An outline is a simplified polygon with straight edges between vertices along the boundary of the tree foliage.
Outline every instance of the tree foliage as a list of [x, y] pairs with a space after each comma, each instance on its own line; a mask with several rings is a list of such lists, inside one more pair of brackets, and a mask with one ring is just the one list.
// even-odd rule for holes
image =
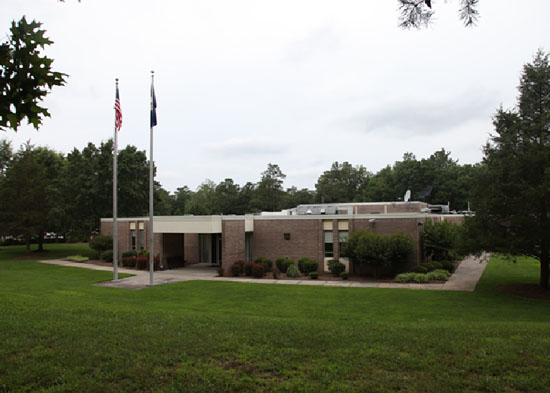
[[[418, 28], [426, 27], [430, 24], [434, 13], [431, 0], [398, 0], [400, 15], [400, 27], [408, 29], [413, 28], [420, 29]], [[474, 26], [477, 22], [479, 18], [478, 4], [480, 0], [459, 0], [459, 19], [463, 22], [465, 26]]]
[[11, 34], [6, 42], [0, 43], [0, 129], [10, 128], [16, 132], [24, 118], [37, 129], [42, 123], [42, 118], [50, 116], [48, 109], [39, 105], [45, 96], [51, 91], [52, 87], [64, 85], [66, 75], [52, 70], [53, 60], [41, 54], [41, 50], [54, 42], [45, 37], [45, 30], [40, 29], [42, 23], [34, 21], [28, 23], [24, 15], [19, 22], [13, 22], [10, 30]]
[[471, 244], [485, 249], [533, 256], [539, 260], [541, 268], [540, 285], [547, 288], [549, 283], [550, 239], [550, 66], [548, 54], [538, 51], [532, 62], [524, 66], [520, 81], [518, 103], [516, 107], [510, 110], [499, 109], [494, 117], [495, 133], [484, 148], [483, 168], [474, 179], [475, 210], [476, 216], [466, 221], [466, 227], [474, 240]]

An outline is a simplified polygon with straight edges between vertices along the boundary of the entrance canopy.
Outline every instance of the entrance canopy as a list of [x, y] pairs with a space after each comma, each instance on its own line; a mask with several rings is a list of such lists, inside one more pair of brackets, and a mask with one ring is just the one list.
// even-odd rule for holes
[[158, 216], [154, 218], [154, 233], [200, 233], [205, 234], [222, 233], [222, 216]]

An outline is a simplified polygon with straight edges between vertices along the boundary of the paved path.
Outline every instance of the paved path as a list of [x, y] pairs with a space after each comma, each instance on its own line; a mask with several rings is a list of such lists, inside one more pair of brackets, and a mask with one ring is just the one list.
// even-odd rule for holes
[[[154, 272], [154, 285], [197, 280], [245, 282], [267, 284], [298, 285], [308, 285], [342, 287], [387, 288], [434, 290], [474, 291], [477, 284], [490, 258], [490, 254], [485, 254], [480, 257], [471, 256], [464, 259], [449, 280], [443, 284], [409, 284], [343, 281], [345, 280], [332, 281], [314, 280], [309, 279], [299, 280], [284, 280], [223, 277], [218, 277], [216, 268], [203, 266], [193, 266], [184, 268]], [[121, 279], [95, 284], [99, 286], [114, 287], [129, 289], [141, 289], [147, 287], [150, 279], [149, 272], [123, 268], [118, 268], [119, 273], [128, 273], [134, 276]], [[43, 263], [105, 271], [112, 271], [112, 267], [71, 262], [63, 260], [40, 261]]]

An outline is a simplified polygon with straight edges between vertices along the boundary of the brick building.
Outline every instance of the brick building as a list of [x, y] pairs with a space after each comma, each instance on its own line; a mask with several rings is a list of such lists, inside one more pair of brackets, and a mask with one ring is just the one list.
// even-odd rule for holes
[[[281, 257], [287, 257], [295, 261], [307, 257], [319, 262], [319, 270], [327, 270], [326, 262], [331, 259], [339, 259], [348, 266], [348, 261], [340, 256], [340, 245], [347, 240], [350, 233], [362, 229], [384, 234], [399, 232], [410, 234], [416, 244], [409, 262], [412, 266], [421, 262], [420, 238], [424, 223], [429, 219], [460, 222], [463, 216], [454, 214], [432, 214], [427, 204], [420, 202], [384, 202], [378, 203], [344, 203], [340, 204], [304, 205], [280, 212], [238, 216], [154, 216], [154, 253], [160, 254], [161, 266], [171, 268], [189, 264], [202, 263], [223, 266], [227, 272], [232, 263], [238, 260], [250, 261], [262, 256], [274, 260]], [[119, 252], [147, 248], [149, 217], [118, 218]], [[101, 222], [101, 234], [112, 235], [113, 218], [103, 218]]]

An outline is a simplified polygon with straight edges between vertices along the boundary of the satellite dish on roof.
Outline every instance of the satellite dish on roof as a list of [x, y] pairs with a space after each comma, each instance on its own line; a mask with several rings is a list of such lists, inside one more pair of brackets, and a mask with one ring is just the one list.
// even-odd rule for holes
[[409, 190], [407, 190], [404, 196], [404, 201], [407, 202], [410, 200], [411, 196], [411, 191]]

